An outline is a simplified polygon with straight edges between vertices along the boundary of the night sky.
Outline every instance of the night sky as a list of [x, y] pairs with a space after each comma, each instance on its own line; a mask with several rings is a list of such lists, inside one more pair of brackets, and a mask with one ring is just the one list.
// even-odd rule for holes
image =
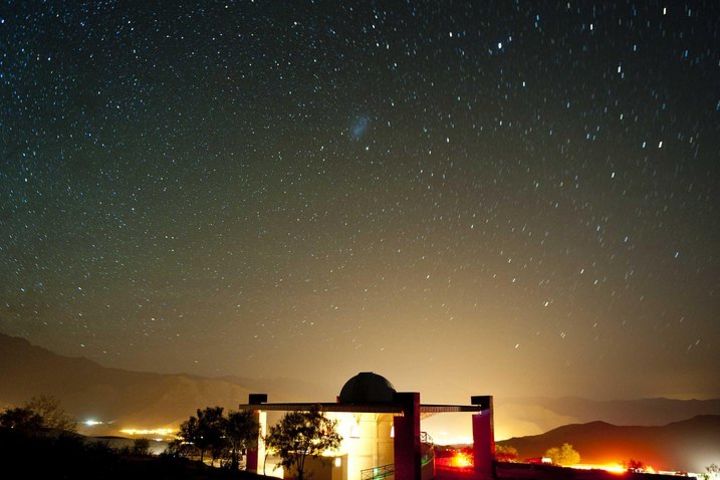
[[399, 2], [286, 2], [4, 1], [0, 11], [0, 330], [60, 353], [91, 358], [106, 366], [164, 372], [309, 379], [336, 390], [357, 371], [372, 370], [386, 375], [399, 389], [422, 391], [425, 399], [467, 401], [467, 394], [578, 396], [610, 399], [660, 395], [708, 397], [720, 395], [720, 5], [717, 1]]

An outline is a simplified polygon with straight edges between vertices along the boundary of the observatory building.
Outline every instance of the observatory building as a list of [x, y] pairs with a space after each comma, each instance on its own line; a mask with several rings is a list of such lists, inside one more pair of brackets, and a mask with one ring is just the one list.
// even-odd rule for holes
[[[326, 416], [337, 421], [337, 430], [343, 439], [338, 450], [327, 452], [323, 459], [306, 463], [306, 473], [310, 473], [312, 480], [429, 480], [435, 477], [435, 462], [432, 439], [420, 429], [420, 417], [437, 414], [465, 412], [472, 412], [474, 478], [479, 480], [493, 478], [494, 442], [492, 396], [472, 396], [469, 405], [421, 404], [419, 392], [398, 392], [386, 378], [371, 372], [362, 372], [348, 380], [342, 388], [336, 402], [268, 403], [267, 395], [262, 393], [250, 394], [248, 404], [239, 407], [254, 412], [260, 424], [261, 433], [256, 447], [248, 451], [247, 470], [270, 475], [272, 467], [265, 468], [266, 457], [262, 437], [266, 432], [268, 412], [308, 411], [314, 406], [319, 406]], [[284, 478], [292, 478], [292, 472], [283, 472]]]

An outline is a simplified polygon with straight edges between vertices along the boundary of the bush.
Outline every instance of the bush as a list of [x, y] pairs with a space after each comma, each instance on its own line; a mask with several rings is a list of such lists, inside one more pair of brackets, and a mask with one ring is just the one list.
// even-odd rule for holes
[[136, 455], [149, 455], [150, 440], [143, 438], [139, 438], [134, 440], [133, 444], [132, 453]]

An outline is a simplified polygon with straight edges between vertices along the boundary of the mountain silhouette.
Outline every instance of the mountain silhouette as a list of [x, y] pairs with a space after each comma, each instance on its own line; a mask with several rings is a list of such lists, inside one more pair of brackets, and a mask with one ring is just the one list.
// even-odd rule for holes
[[521, 458], [540, 457], [549, 448], [569, 442], [580, 454], [582, 463], [597, 464], [620, 463], [633, 459], [638, 460], [659, 470], [673, 470], [703, 472], [706, 465], [720, 461], [720, 415], [700, 415], [689, 419], [660, 426], [619, 426], [600, 421], [562, 426], [540, 435], [511, 438], [497, 444], [514, 446], [518, 451]]
[[256, 379], [235, 377], [209, 378], [184, 374], [165, 374], [131, 371], [105, 367], [85, 358], [62, 356], [31, 344], [25, 339], [0, 334], [0, 407], [22, 404], [34, 395], [47, 394], [57, 397], [67, 411], [81, 422], [89, 418], [107, 423], [88, 430], [83, 424], [79, 425], [82, 433], [97, 435], [117, 434], [121, 428], [148, 428], [173, 427], [194, 413], [197, 408], [218, 405], [227, 408], [236, 408], [238, 404], [247, 402], [249, 392], [267, 392], [271, 398], [293, 399], [304, 391], [318, 393], [318, 387], [284, 379]]

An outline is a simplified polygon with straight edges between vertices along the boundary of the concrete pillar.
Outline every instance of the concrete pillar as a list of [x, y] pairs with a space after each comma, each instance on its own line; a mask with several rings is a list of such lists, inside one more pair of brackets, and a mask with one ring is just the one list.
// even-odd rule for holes
[[401, 405], [404, 416], [394, 416], [394, 460], [395, 480], [421, 480], [421, 455], [420, 432], [420, 393], [411, 393], [395, 393], [395, 402]]
[[472, 415], [473, 445], [473, 453], [474, 469], [479, 479], [494, 479], [494, 463], [495, 449], [494, 434], [493, 411], [493, 396], [473, 396], [470, 403], [481, 407], [481, 411]]
[[250, 394], [248, 403], [252, 405], [257, 405], [259, 409], [253, 409], [251, 411], [259, 425], [259, 434], [257, 439], [248, 446], [247, 453], [247, 471], [263, 474], [263, 465], [265, 454], [265, 447], [263, 438], [266, 433], [266, 413], [260, 410], [261, 405], [267, 402], [267, 394]]

